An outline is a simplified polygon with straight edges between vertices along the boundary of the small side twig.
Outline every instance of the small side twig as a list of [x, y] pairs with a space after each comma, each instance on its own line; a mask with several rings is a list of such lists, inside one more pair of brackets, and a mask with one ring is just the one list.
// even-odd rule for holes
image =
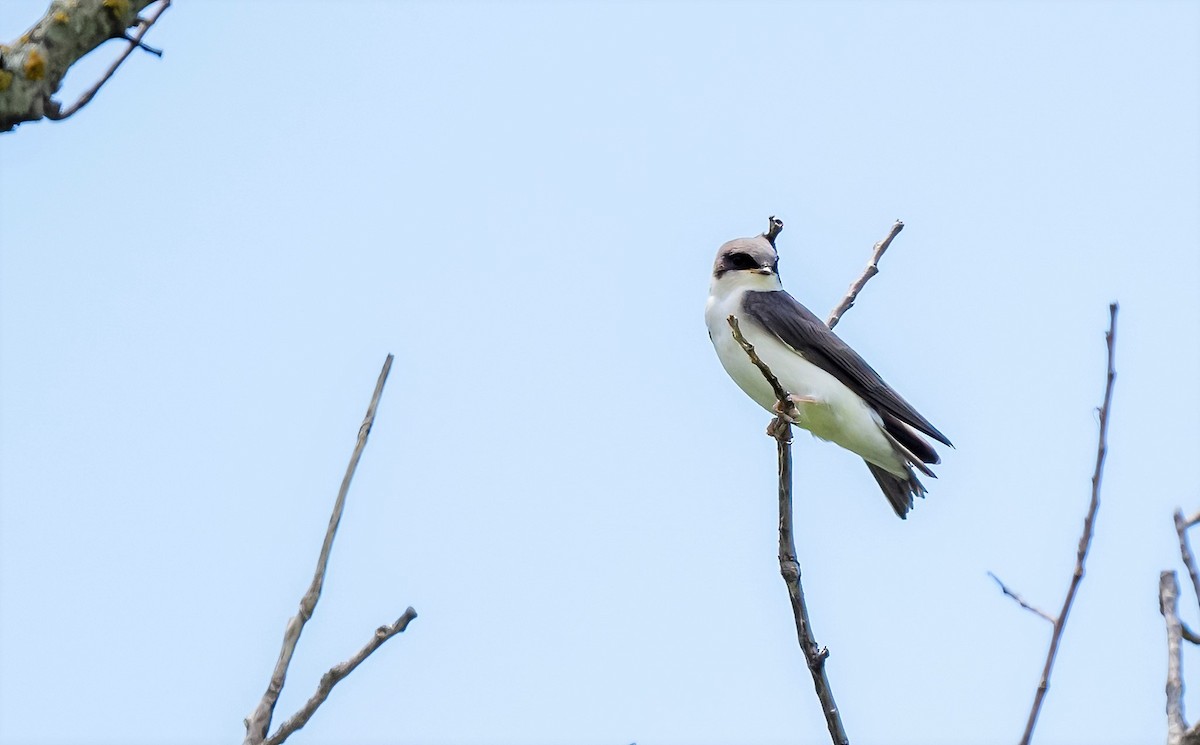
[[1035, 614], [1053, 625], [1056, 619], [1044, 611], [1030, 604], [1026, 601], [1018, 594], [1009, 588], [1000, 578], [990, 571], [986, 573], [997, 583], [1004, 594], [1011, 598], [1023, 608]]
[[875, 244], [872, 254], [867, 266], [857, 280], [850, 286], [846, 295], [830, 314], [826, 323], [831, 330], [854, 304], [858, 295], [865, 286], [867, 282], [879, 272], [878, 263], [896, 236], [904, 227], [904, 223], [897, 219], [886, 236], [882, 240]]
[[1096, 516], [1099, 504], [1100, 488], [1107, 448], [1107, 433], [1111, 401], [1115, 378], [1114, 359], [1116, 324], [1118, 303], [1110, 303], [1110, 327], [1106, 334], [1107, 358], [1107, 370], [1105, 391], [1102, 405], [1099, 409], [1099, 429], [1097, 451], [1089, 507], [1084, 522], [1083, 532], [1079, 541], [1075, 566], [1063, 605], [1055, 620], [1049, 648], [1040, 681], [1021, 741], [1021, 745], [1026, 745], [1030, 743], [1035, 725], [1049, 687], [1049, 681], [1059, 645], [1072, 604], [1084, 574], [1084, 565], [1093, 535]]
[[64, 108], [52, 100], [47, 102], [45, 113], [46, 118], [57, 121], [70, 117], [90, 102], [105, 83], [114, 75], [116, 71], [135, 49], [140, 48], [158, 57], [162, 57], [162, 51], [151, 47], [143, 43], [142, 38], [157, 21], [164, 11], [171, 6], [171, 0], [161, 0], [161, 5], [148, 17], [140, 19], [133, 35], [125, 34], [122, 38], [129, 42], [129, 46], [117, 57], [98, 81], [80, 96], [76, 102]]
[[369, 642], [350, 659], [333, 667], [323, 675], [316, 691], [299, 711], [283, 723], [278, 730], [265, 741], [262, 745], [280, 745], [292, 734], [303, 727], [326, 699], [336, 684], [346, 677], [361, 663], [391, 637], [403, 632], [411, 621], [417, 617], [416, 611], [410, 606], [402, 616], [390, 625], [382, 626], [377, 629]]
[[[357, 441], [338, 493], [310, 587], [301, 599], [298, 613], [288, 621], [280, 654], [267, 689], [258, 705], [245, 722], [247, 732], [243, 745], [261, 745], [267, 736], [275, 706], [286, 681], [286, 674], [304, 626], [311, 617], [321, 594], [332, 546], [343, 512], [348, 491], [374, 421], [376, 412], [394, 357], [389, 353], [377, 381], [367, 412], [359, 430]], [[398, 630], [378, 640], [376, 647], [404, 628], [410, 619], [407, 612], [396, 624]], [[314, 706], [313, 711], [324, 700], [323, 696]], [[359, 663], [352, 660], [353, 664], [346, 673]], [[283, 742], [273, 738], [274, 743]], [[373, 648], [362, 657], [370, 654]]]
[[794, 402], [790, 399], [789, 394], [782, 386], [777, 378], [766, 364], [760, 359], [753, 345], [748, 342], [741, 332], [738, 319], [733, 314], [727, 317], [734, 338], [748, 355], [750, 360], [764, 376], [772, 388], [780, 405], [781, 411], [791, 418], [796, 414], [796, 408]]
[[787, 586], [800, 646], [813, 679], [815, 688], [834, 745], [848, 745], [849, 741], [835, 701], [825, 666], [830, 651], [816, 642], [801, 582], [801, 572], [796, 556], [793, 527], [792, 488], [791, 425], [788, 416], [795, 414], [795, 406], [773, 372], [759, 357], [752, 344], [747, 341], [741, 332], [737, 318], [731, 315], [727, 319], [734, 337], [753, 363], [762, 373], [774, 391], [782, 413], [773, 420], [768, 432], [776, 439], [778, 460], [779, 544], [778, 555], [781, 574]]
[[1177, 509], [1173, 515], [1174, 523], [1178, 538], [1181, 556], [1189, 575], [1198, 601], [1200, 601], [1200, 574], [1198, 574], [1196, 562], [1187, 535], [1188, 528], [1195, 524], [1195, 520], [1190, 521], [1184, 517], [1181, 510]]

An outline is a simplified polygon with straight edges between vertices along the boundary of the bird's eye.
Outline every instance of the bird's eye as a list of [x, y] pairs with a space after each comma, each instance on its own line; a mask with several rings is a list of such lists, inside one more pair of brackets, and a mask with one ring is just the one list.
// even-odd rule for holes
[[757, 269], [759, 264], [748, 254], [743, 252], [736, 252], [728, 255], [728, 262], [733, 268], [738, 270]]

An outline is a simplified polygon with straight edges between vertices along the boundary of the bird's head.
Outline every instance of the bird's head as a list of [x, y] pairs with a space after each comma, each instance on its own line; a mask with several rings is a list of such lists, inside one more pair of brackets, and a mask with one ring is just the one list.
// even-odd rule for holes
[[719, 279], [728, 273], [747, 273], [764, 276], [778, 275], [778, 255], [773, 245], [765, 237], [759, 237], [734, 239], [722, 245], [718, 251], [713, 270], [713, 279]]
[[771, 215], [767, 231], [757, 237], [734, 239], [723, 244], [718, 251], [713, 270], [713, 283], [757, 286], [770, 285], [769, 289], [779, 289], [778, 255], [775, 246], [775, 240], [783, 228], [783, 221]]
[[712, 284], [714, 290], [731, 291], [735, 289], [776, 290], [782, 288], [778, 273], [778, 255], [772, 242], [765, 235], [751, 238], [743, 238], [732, 240], [722, 245], [718, 251], [713, 267]]

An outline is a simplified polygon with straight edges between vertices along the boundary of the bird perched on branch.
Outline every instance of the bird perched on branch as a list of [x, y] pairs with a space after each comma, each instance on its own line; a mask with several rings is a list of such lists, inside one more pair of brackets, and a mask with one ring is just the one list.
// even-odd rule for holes
[[[928, 466], [941, 461], [922, 433], [950, 447], [950, 441], [887, 384], [880, 376], [821, 320], [781, 288], [775, 240], [783, 224], [773, 217], [768, 232], [756, 237], [731, 240], [720, 247], [715, 260], [705, 315], [708, 331], [722, 365], [733, 380], [758, 404], [818, 437], [834, 443], [862, 457], [896, 513], [903, 519], [913, 504], [913, 498], [927, 493], [914, 471], [936, 478]], [[741, 333], [778, 380], [794, 407], [782, 407], [769, 381], [734, 336], [729, 317], [735, 318]]]

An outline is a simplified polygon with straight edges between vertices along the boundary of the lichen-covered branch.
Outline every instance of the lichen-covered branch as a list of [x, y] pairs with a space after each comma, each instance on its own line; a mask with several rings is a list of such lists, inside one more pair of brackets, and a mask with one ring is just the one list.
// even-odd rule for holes
[[[0, 45], [0, 132], [12, 131], [19, 123], [45, 118], [63, 119], [85, 104], [132, 50], [141, 45], [141, 37], [169, 4], [171, 0], [53, 0], [43, 17], [11, 44]], [[128, 39], [130, 46], [106, 74], [80, 101], [65, 110], [53, 98], [69, 68], [79, 60], [105, 42], [113, 39]], [[141, 19], [138, 15], [155, 1], [161, 4], [151, 18]], [[138, 25], [134, 37], [127, 36], [127, 29]]]

